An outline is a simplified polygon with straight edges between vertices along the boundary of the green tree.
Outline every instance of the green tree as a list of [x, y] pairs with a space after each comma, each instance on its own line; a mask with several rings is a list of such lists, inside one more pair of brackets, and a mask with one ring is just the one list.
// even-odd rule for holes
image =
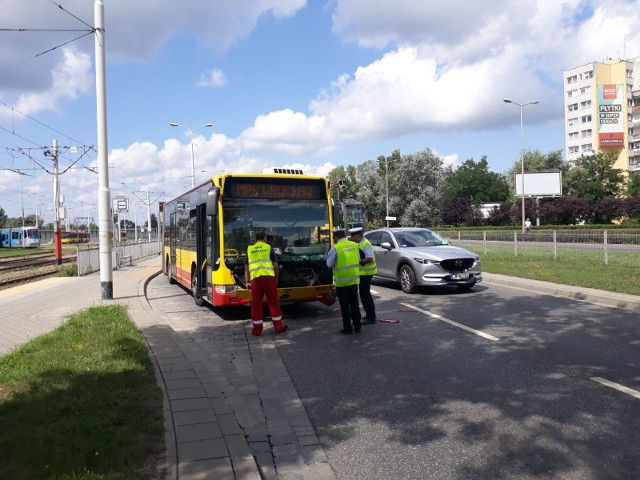
[[2, 207], [0, 207], [0, 226], [4, 226], [7, 225], [8, 217]]
[[438, 225], [441, 223], [442, 191], [445, 175], [445, 171], [442, 158], [433, 153], [429, 148], [415, 153], [402, 156], [399, 162], [394, 156], [396, 164], [394, 169], [389, 171], [389, 192], [390, 216], [396, 216], [401, 226], [418, 226], [425, 227]]
[[467, 160], [456, 169], [449, 168], [444, 182], [443, 193], [444, 197], [449, 199], [460, 198], [465, 198], [469, 200], [471, 204], [477, 205], [487, 202], [499, 202], [506, 201], [509, 197], [509, 187], [504, 176], [494, 172], [489, 171], [486, 156], [483, 156], [479, 162], [476, 162], [472, 159]]
[[629, 197], [640, 196], [640, 173], [636, 172], [631, 172], [629, 176], [627, 183], [627, 194]]
[[[394, 150], [390, 156], [386, 157], [383, 155], [378, 156], [376, 160], [369, 160], [359, 165], [356, 169], [356, 173], [357, 191], [356, 198], [364, 204], [368, 211], [369, 223], [372, 228], [386, 225], [385, 218], [387, 210], [387, 190], [386, 186], [388, 177], [389, 191], [389, 214], [393, 217], [392, 208], [393, 188], [394, 184], [393, 175], [402, 159], [399, 150]], [[385, 169], [388, 165], [388, 171]]]
[[342, 186], [333, 188], [331, 190], [331, 195], [334, 200], [345, 199], [357, 199], [358, 185], [356, 171], [356, 167], [350, 165], [345, 168], [344, 166], [339, 166], [333, 169], [328, 175], [328, 179], [333, 182], [338, 181], [342, 181]]
[[587, 156], [582, 156], [576, 160], [574, 167], [570, 169], [567, 175], [567, 195], [588, 200], [594, 203], [606, 197], [617, 197], [622, 195], [625, 191], [625, 176], [623, 170], [613, 167], [617, 157], [613, 154], [597, 153]]

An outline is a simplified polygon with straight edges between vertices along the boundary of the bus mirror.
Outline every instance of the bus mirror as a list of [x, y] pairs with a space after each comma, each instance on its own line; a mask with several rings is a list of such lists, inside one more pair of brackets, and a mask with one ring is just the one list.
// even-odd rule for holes
[[213, 216], [217, 215], [217, 208], [219, 196], [219, 187], [213, 187], [207, 192], [206, 211], [206, 215]]
[[341, 205], [339, 204], [337, 205], [332, 205], [333, 221], [334, 228], [337, 228], [342, 227], [342, 218]]

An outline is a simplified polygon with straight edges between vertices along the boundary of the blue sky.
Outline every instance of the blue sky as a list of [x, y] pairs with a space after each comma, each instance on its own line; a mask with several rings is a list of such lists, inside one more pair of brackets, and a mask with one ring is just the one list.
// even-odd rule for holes
[[[197, 184], [216, 172], [257, 172], [267, 166], [296, 166], [322, 176], [338, 165], [356, 165], [399, 149], [403, 154], [430, 148], [452, 165], [486, 155], [492, 171], [503, 173], [518, 159], [520, 144], [520, 110], [501, 101], [505, 97], [523, 103], [537, 99], [541, 103], [525, 108], [525, 147], [547, 152], [564, 148], [562, 70], [611, 57], [633, 58], [640, 55], [639, 0], [529, 0], [465, 0], [457, 2], [401, 0], [271, 0], [160, 2], [153, 0], [105, 0], [108, 132], [111, 196], [127, 196], [143, 220], [147, 190], [156, 212], [158, 200], [174, 198], [191, 185], [191, 142], [186, 128], [168, 126], [171, 121], [190, 127], [212, 122], [213, 128], [196, 128], [193, 135]], [[48, 222], [53, 218], [51, 159], [42, 154], [55, 137], [62, 147], [78, 147], [76, 153], [61, 147], [61, 188], [70, 217], [97, 216], [98, 176], [95, 172], [95, 150], [81, 157], [82, 145], [96, 145], [94, 38], [90, 35], [67, 44], [93, 24], [93, 0], [0, 0], [0, 29], [0, 39], [0, 206], [11, 216], [34, 213], [37, 205]]]

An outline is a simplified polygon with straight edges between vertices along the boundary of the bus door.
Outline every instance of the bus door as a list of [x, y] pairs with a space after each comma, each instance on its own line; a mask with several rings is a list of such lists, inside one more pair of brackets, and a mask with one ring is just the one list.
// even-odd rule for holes
[[206, 281], [208, 269], [207, 254], [207, 239], [206, 204], [196, 205], [196, 235], [197, 283], [201, 295], [206, 297], [207, 282]]
[[176, 213], [175, 211], [170, 214], [169, 241], [170, 258], [169, 261], [168, 269], [170, 277], [175, 278], [177, 274], [176, 257], [176, 246], [178, 231], [177, 233], [176, 220]]

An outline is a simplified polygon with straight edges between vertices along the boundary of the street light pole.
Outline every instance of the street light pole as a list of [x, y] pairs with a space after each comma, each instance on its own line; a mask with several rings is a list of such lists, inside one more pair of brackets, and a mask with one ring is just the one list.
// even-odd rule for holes
[[196, 129], [201, 127], [206, 128], [213, 127], [212, 123], [203, 124], [192, 127], [188, 127], [174, 122], [170, 122], [170, 126], [177, 127], [181, 127], [186, 129], [189, 133], [191, 144], [191, 188], [195, 187], [195, 161], [194, 152], [193, 137], [193, 133]]
[[389, 199], [388, 178], [388, 160], [386, 156], [385, 158], [385, 175], [386, 197], [386, 223], [387, 229], [389, 226]]
[[503, 99], [504, 102], [516, 105], [520, 107], [520, 125], [521, 169], [521, 193], [522, 197], [521, 204], [522, 217], [521, 221], [522, 233], [525, 233], [525, 202], [524, 179], [524, 140], [523, 117], [523, 110], [525, 106], [537, 104], [540, 102], [537, 100], [531, 101], [523, 104], [513, 101], [509, 99]]

